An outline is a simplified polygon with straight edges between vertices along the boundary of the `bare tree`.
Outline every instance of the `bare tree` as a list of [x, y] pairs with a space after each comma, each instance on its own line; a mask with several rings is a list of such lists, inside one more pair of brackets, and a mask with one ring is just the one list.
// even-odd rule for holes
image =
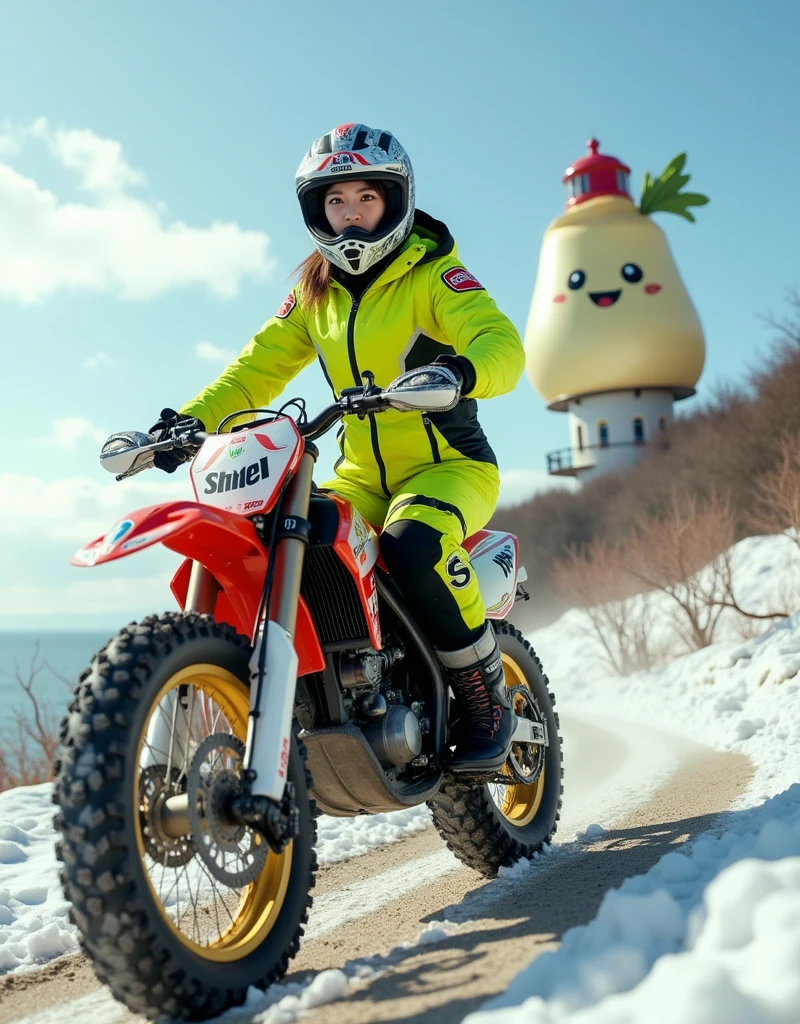
[[703, 501], [691, 494], [679, 500], [675, 489], [667, 512], [659, 518], [640, 518], [634, 535], [624, 549], [625, 570], [644, 587], [667, 595], [673, 606], [673, 624], [678, 634], [690, 650], [699, 649], [711, 645], [723, 611], [730, 609], [751, 620], [771, 620], [788, 617], [786, 611], [756, 613], [744, 609], [737, 598], [734, 577], [734, 547], [737, 537], [737, 524], [729, 496], [720, 498], [713, 489], [708, 498]]
[[800, 550], [800, 435], [786, 430], [781, 436], [778, 447], [779, 461], [775, 468], [758, 476], [755, 481], [755, 505], [747, 516], [748, 527], [759, 533], [781, 534], [793, 541]]
[[15, 712], [13, 734], [3, 737], [3, 742], [0, 746], [0, 792], [21, 785], [32, 785], [51, 779], [54, 754], [59, 742], [57, 718], [51, 709], [45, 707], [34, 690], [35, 682], [45, 668], [67, 687], [72, 688], [72, 683], [54, 670], [42, 656], [37, 638], [29, 667], [24, 673], [17, 661], [13, 661], [13, 673], [2, 672], [14, 679], [27, 698], [31, 714], [27, 717], [21, 709]]
[[623, 569], [623, 557], [620, 543], [599, 538], [587, 544], [583, 552], [571, 547], [564, 559], [556, 563], [553, 570], [553, 581], [557, 591], [572, 604], [581, 608], [588, 618], [590, 629], [603, 650], [603, 662], [620, 677], [636, 671], [651, 669], [655, 661], [651, 647], [652, 621], [650, 594], [638, 593]]

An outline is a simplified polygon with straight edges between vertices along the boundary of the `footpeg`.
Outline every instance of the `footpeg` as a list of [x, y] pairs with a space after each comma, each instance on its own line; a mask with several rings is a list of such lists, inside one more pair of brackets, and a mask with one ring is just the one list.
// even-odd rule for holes
[[531, 744], [544, 746], [548, 746], [548, 739], [546, 722], [540, 722], [534, 721], [515, 714], [515, 724], [514, 731], [512, 735], [512, 743], [517, 744]]

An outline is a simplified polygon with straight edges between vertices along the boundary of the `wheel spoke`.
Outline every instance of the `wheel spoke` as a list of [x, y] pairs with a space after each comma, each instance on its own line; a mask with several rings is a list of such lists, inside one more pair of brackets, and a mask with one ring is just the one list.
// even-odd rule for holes
[[[234, 688], [226, 689], [204, 665], [176, 673], [174, 684], [164, 688], [153, 702], [142, 736], [139, 759], [139, 819], [143, 844], [143, 867], [149, 878], [153, 897], [166, 921], [188, 947], [211, 959], [236, 959], [238, 949], [271, 927], [278, 888], [291, 862], [291, 853], [272, 855], [264, 844], [257, 843], [255, 833], [224, 818], [222, 810], [231, 786], [236, 788], [241, 770], [250, 704], [244, 684], [234, 679]], [[169, 795], [188, 794], [191, 831], [181, 838], [167, 835], [162, 824], [161, 808]]]

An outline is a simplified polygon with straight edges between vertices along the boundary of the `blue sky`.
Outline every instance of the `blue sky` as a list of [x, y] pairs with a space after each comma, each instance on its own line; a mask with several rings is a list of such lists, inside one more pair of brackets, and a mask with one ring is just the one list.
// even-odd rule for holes
[[[712, 197], [694, 225], [658, 215], [707, 332], [708, 358], [699, 393], [741, 378], [766, 355], [770, 335], [757, 315], [781, 310], [786, 289], [798, 283], [796, 179], [800, 156], [797, 128], [799, 8], [791, 2], [645, 5], [639, 3], [419, 2], [349, 5], [310, 0], [303, 3], [63, 3], [18, 0], [4, 4], [0, 58], [0, 329], [8, 455], [0, 476], [0, 628], [104, 625], [171, 604], [162, 582], [172, 557], [152, 552], [91, 574], [65, 566], [69, 552], [127, 510], [189, 486], [163, 477], [115, 487], [96, 464], [97, 439], [109, 430], [148, 427], [164, 404], [179, 405], [198, 391], [281, 303], [293, 268], [310, 249], [293, 193], [293, 172], [311, 140], [338, 123], [359, 120], [392, 130], [408, 148], [416, 169], [419, 207], [449, 223], [463, 260], [523, 331], [543, 230], [563, 207], [562, 173], [591, 135], [631, 166], [637, 190], [645, 169], [658, 173], [675, 154], [686, 149], [692, 186]], [[509, 481], [536, 484], [548, 451], [567, 444], [566, 417], [547, 412], [525, 378], [512, 395], [483, 404], [480, 416]], [[314, 367], [290, 387], [317, 408], [327, 401], [326, 385]]]

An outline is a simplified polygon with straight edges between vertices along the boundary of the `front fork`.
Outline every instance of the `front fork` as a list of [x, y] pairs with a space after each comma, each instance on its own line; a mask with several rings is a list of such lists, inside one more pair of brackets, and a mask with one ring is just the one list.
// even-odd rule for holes
[[[255, 622], [253, 650], [250, 660], [250, 709], [244, 763], [249, 784], [248, 794], [239, 799], [237, 818], [265, 826], [269, 844], [279, 852], [289, 835], [282, 817], [287, 778], [298, 661], [293, 642], [304, 560], [309, 530], [308, 515], [314, 465], [318, 454], [316, 447], [307, 440], [305, 451], [277, 512], [280, 516], [275, 545], [275, 568], [268, 620]], [[191, 716], [183, 706], [185, 698], [180, 690], [168, 695], [162, 714], [154, 715], [148, 730], [144, 768], [150, 763], [164, 763], [177, 739], [183, 770], [190, 741]], [[185, 609], [208, 614], [213, 613], [220, 586], [209, 571], [198, 562], [193, 563]], [[190, 833], [187, 794], [172, 795], [166, 802], [162, 814], [162, 825], [167, 835], [177, 837]], [[260, 671], [260, 652], [266, 642], [264, 675]]]
[[[279, 516], [274, 553], [275, 563], [268, 618], [255, 623], [253, 649], [250, 661], [250, 708], [244, 765], [250, 781], [250, 791], [253, 795], [267, 797], [279, 804], [286, 788], [291, 739], [292, 720], [296, 689], [298, 658], [294, 643], [298, 603], [309, 531], [308, 516], [314, 466], [318, 452], [313, 443], [307, 442], [305, 451], [277, 512]], [[261, 673], [262, 650], [264, 669]]]

